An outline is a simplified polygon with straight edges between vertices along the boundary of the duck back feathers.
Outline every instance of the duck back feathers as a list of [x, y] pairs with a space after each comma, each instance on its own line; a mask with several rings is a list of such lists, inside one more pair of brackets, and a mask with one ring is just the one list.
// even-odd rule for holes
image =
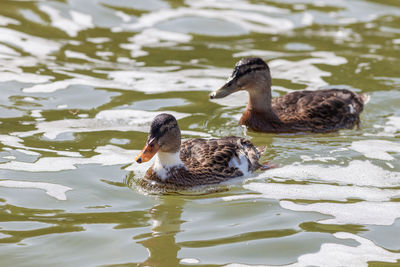
[[[183, 142], [181, 149], [181, 159], [186, 163], [184, 164], [192, 169], [208, 167], [215, 170], [221, 174], [230, 176], [233, 168], [229, 166], [230, 162], [234, 159], [238, 160], [243, 154], [248, 162], [248, 171], [255, 171], [259, 166], [258, 160], [260, 156], [260, 154], [257, 149], [249, 140], [243, 138], [232, 136], [219, 139], [193, 139]], [[239, 176], [243, 175], [243, 170], [238, 170], [242, 172]]]
[[[153, 190], [174, 191], [187, 189], [196, 186], [217, 184], [236, 177], [239, 177], [256, 170], [261, 166], [258, 161], [260, 154], [256, 147], [249, 141], [243, 138], [231, 136], [219, 139], [190, 139], [181, 143], [180, 158], [185, 166], [179, 166], [168, 169], [167, 174], [168, 178], [164, 180], [159, 177], [157, 173], [152, 167], [148, 169], [144, 178], [139, 181], [139, 185], [148, 190]], [[242, 162], [243, 160], [248, 161], [241, 166], [247, 166], [247, 170], [242, 170], [231, 162]]]
[[352, 128], [355, 126], [359, 127], [360, 121], [360, 113], [362, 112], [365, 99], [365, 95], [360, 95], [345, 89], [325, 89], [327, 90], [307, 91], [301, 91], [295, 92], [276, 98], [272, 98], [272, 107], [275, 112], [281, 121], [290, 128], [314, 132], [326, 132], [333, 131], [344, 128]]

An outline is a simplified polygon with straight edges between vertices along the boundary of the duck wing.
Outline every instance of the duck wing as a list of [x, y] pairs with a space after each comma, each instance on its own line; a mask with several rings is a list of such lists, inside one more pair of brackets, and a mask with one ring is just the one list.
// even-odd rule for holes
[[[208, 172], [216, 176], [233, 177], [242, 176], [248, 172], [252, 172], [261, 166], [258, 162], [260, 155], [257, 149], [249, 140], [238, 137], [231, 136], [218, 139], [192, 139], [184, 141], [181, 146], [181, 159], [191, 172], [197, 173]], [[248, 169], [243, 169], [243, 167]]]
[[363, 95], [359, 95], [351, 91], [344, 89], [325, 89], [327, 90], [307, 91], [298, 91], [273, 99], [272, 104], [274, 110], [283, 122], [296, 126], [305, 130], [310, 130], [314, 132], [323, 132], [336, 130], [342, 128], [352, 128], [356, 125], [359, 126], [360, 121], [359, 114], [362, 112], [365, 99], [368, 99]]

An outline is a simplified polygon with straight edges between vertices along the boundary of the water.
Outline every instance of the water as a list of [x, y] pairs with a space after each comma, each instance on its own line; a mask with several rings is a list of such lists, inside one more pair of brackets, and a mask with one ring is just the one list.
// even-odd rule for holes
[[[396, 1], [355, 0], [351, 1], [168, 1], [156, 0], [118, 1], [104, 0], [20, 1], [2, 0], [0, 7], [0, 266], [147, 266], [175, 266], [179, 265], [230, 266], [264, 265], [275, 266], [400, 266], [400, 147], [399, 143], [400, 131], [400, 4]], [[169, 112], [176, 116], [185, 138], [196, 137], [247, 136], [257, 145], [269, 145], [262, 159], [278, 164], [278, 168], [224, 185], [215, 194], [147, 195], [131, 184], [132, 180], [141, 176], [148, 166], [133, 163], [135, 155], [143, 147], [151, 119], [160, 112]], [[336, 133], [307, 135], [261, 134], [246, 131], [236, 124], [246, 104], [246, 93], [238, 93], [216, 101], [208, 101], [208, 94], [223, 84], [240, 58], [251, 55], [266, 58], [272, 71], [274, 96], [301, 89], [346, 88], [369, 94], [371, 98], [363, 113], [361, 130], [346, 130]]]

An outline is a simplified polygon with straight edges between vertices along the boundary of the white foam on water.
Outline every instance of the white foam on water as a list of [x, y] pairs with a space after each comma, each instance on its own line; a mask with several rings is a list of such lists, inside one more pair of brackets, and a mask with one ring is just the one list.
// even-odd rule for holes
[[31, 97], [24, 97], [23, 99], [24, 101], [35, 102], [35, 99]]
[[141, 46], [140, 46], [136, 44], [120, 44], [120, 47], [127, 50], [131, 50], [130, 54], [132, 58], [134, 58], [146, 56], [149, 54], [147, 51], [141, 50]]
[[38, 229], [49, 226], [52, 224], [42, 222], [24, 221], [5, 221], [0, 223], [0, 229], [4, 230], [7, 229], [7, 231], [26, 231]]
[[295, 203], [290, 201], [280, 201], [280, 205], [284, 208], [291, 210], [297, 211], [318, 212], [324, 214], [333, 216], [335, 218], [318, 221], [323, 224], [348, 224], [367, 225], [365, 224], [374, 225], [392, 225], [396, 219], [400, 217], [400, 202], [378, 202], [366, 201], [346, 204], [336, 203], [317, 203], [304, 205]]
[[16, 147], [23, 148], [25, 147], [21, 144], [23, 141], [22, 139], [14, 136], [8, 135], [0, 135], [0, 142], [6, 146]]
[[161, 30], [153, 28], [148, 28], [150, 29], [145, 29], [128, 39], [131, 43], [125, 44], [121, 44], [120, 46], [125, 49], [131, 50], [132, 57], [137, 57], [146, 55], [149, 53], [141, 49], [143, 46], [148, 47], [175, 47], [181, 43], [186, 43], [192, 40], [192, 36], [187, 34]]
[[294, 24], [290, 20], [286, 19], [272, 17], [256, 12], [243, 12], [231, 10], [215, 10], [209, 9], [187, 8], [177, 8], [175, 9], [164, 9], [143, 15], [137, 19], [135, 23], [123, 25], [128, 29], [135, 30], [139, 30], [152, 27], [162, 22], [181, 17], [186, 17], [191, 16], [195, 17], [212, 18], [217, 19], [235, 24], [249, 31], [264, 33], [278, 33], [290, 30], [294, 28]]
[[[12, 134], [22, 137], [30, 136], [39, 133], [43, 133], [43, 136], [49, 139], [56, 139], [59, 134], [67, 132], [84, 132], [107, 131], [135, 131], [148, 132], [151, 121], [161, 112], [156, 112], [128, 109], [122, 110], [105, 110], [98, 113], [94, 118], [70, 119], [46, 122], [39, 122], [36, 124], [37, 130], [15, 133]], [[162, 111], [172, 114], [178, 120], [188, 116], [190, 114], [168, 111]]]
[[110, 38], [106, 37], [94, 37], [90, 38], [87, 38], [87, 41], [97, 44], [105, 43], [106, 42], [110, 42], [111, 40]]
[[[139, 110], [125, 109], [119, 110], [105, 110], [98, 113], [95, 118], [100, 120], [115, 121], [121, 121], [131, 126], [150, 123], [160, 112], [156, 112]], [[177, 120], [187, 117], [189, 114], [170, 111], [163, 111], [163, 112], [171, 114], [176, 117]]]
[[44, 56], [49, 54], [60, 49], [61, 44], [54, 41], [50, 41], [42, 38], [30, 35], [10, 29], [6, 28], [0, 28], [0, 41], [8, 44], [11, 46], [15, 46], [28, 53], [35, 56], [35, 57], [39, 56]]
[[172, 68], [161, 68], [157, 69], [153, 68], [144, 68], [140, 71], [133, 70], [125, 71], [115, 71], [107, 72], [110, 79], [118, 83], [122, 83], [131, 90], [139, 91], [149, 93], [180, 91], [185, 91], [189, 90], [194, 91], [209, 91], [214, 90], [223, 84], [223, 81], [231, 70], [225, 71], [221, 71], [221, 69], [190, 69], [177, 71], [173, 71], [176, 67]]
[[96, 87], [100, 87], [104, 88], [105, 87], [109, 88], [124, 89], [128, 90], [128, 86], [125, 85], [116, 81], [111, 81], [102, 79], [94, 78], [88, 76], [81, 78], [73, 78], [64, 80], [56, 81], [49, 83], [43, 84], [39, 84], [29, 87], [24, 88], [22, 91], [26, 93], [51, 93], [59, 90], [68, 88], [69, 86], [76, 85], [86, 85]]
[[31, 110], [31, 116], [35, 118], [41, 118], [42, 116], [41, 112], [43, 111], [41, 110]]
[[134, 43], [141, 45], [151, 46], [155, 45], [156, 46], [162, 41], [168, 42], [172, 42], [172, 44], [181, 43], [186, 43], [191, 41], [192, 40], [192, 36], [188, 34], [174, 32], [168, 31], [152, 28], [148, 29], [145, 29], [131, 38], [128, 38], [128, 40]]
[[1, 54], [5, 54], [15, 56], [19, 56], [20, 54], [20, 53], [13, 49], [5, 45], [1, 44], [0, 45], [0, 52]]
[[71, 17], [74, 22], [82, 27], [82, 29], [94, 28], [95, 26], [93, 23], [93, 19], [91, 15], [87, 14], [86, 14], [72, 10], [68, 13], [70, 13]]
[[357, 43], [363, 40], [360, 34], [356, 32], [351, 29], [342, 28], [338, 30], [334, 29], [335, 30], [316, 30], [311, 32], [307, 32], [308, 37], [319, 37], [332, 38], [336, 44], [339, 43], [343, 43], [344, 41]]
[[12, 149], [8, 147], [12, 147], [17, 148], [16, 150], [28, 155], [36, 156], [41, 155], [38, 153], [30, 150], [34, 150], [48, 152], [56, 153], [58, 155], [76, 157], [81, 157], [81, 154], [77, 152], [65, 151], [61, 151], [49, 149], [41, 148], [31, 148], [27, 147], [22, 144], [24, 141], [20, 138], [16, 136], [8, 135], [0, 135], [0, 143], [4, 144], [6, 146], [10, 146], [2, 149], [11, 151]]
[[13, 160], [17, 158], [14, 156], [4, 156], [1, 158], [6, 159]]
[[400, 117], [394, 116], [392, 116], [388, 118], [388, 122], [386, 124], [389, 126], [396, 128], [397, 131], [400, 131]]
[[107, 51], [96, 51], [95, 54], [100, 57], [106, 57], [113, 56], [114, 54], [113, 52]]
[[[108, 75], [109, 79], [104, 79], [96, 78], [85, 75], [67, 72], [58, 71], [58, 73], [73, 76], [73, 78], [47, 83], [38, 84], [33, 86], [24, 88], [22, 92], [29, 93], [50, 93], [67, 88], [73, 85], [85, 85], [104, 88], [113, 88], [121, 90], [133, 90], [151, 93], [177, 91], [197, 90], [202, 91], [214, 90], [223, 83], [222, 79], [225, 79], [227, 75], [231, 70], [213, 69], [189, 69], [177, 71], [178, 67], [162, 67], [158, 68], [143, 68], [140, 70], [134, 70], [108, 71], [103, 73]], [[11, 80], [8, 76], [4, 75], [7, 80]], [[0, 72], [0, 82], [2, 75]], [[47, 82], [49, 79], [43, 81]]]
[[256, 56], [258, 57], [273, 58], [289, 56], [293, 56], [293, 54], [292, 53], [276, 52], [277, 51], [264, 50], [250, 49], [252, 50], [248, 50], [239, 52], [233, 54], [233, 57], [237, 58], [248, 57], [252, 57]]
[[63, 104], [61, 105], [57, 105], [57, 109], [64, 109], [68, 108], [68, 105], [67, 104]]
[[0, 233], [0, 239], [11, 237], [13, 236], [11, 235]]
[[196, 264], [200, 263], [200, 260], [193, 258], [184, 258], [180, 260], [180, 264]]
[[313, 157], [306, 155], [300, 155], [300, 158], [304, 161], [302, 162], [313, 161], [317, 161], [324, 162], [335, 161], [338, 160], [334, 157], [323, 157], [319, 156]]
[[358, 242], [358, 246], [354, 247], [341, 244], [329, 243], [322, 244], [320, 249], [317, 253], [312, 253], [300, 256], [297, 263], [286, 265], [291, 267], [310, 266], [323, 266], [327, 267], [348, 266], [368, 267], [370, 261], [390, 262], [395, 263], [400, 257], [400, 253], [391, 252], [380, 247], [375, 244], [370, 240], [350, 233], [339, 232], [332, 235], [339, 239], [352, 239]]
[[43, 5], [39, 5], [39, 9], [45, 13], [49, 16], [51, 21], [51, 25], [67, 33], [70, 37], [75, 37], [78, 35], [79, 31], [95, 27], [92, 21], [92, 17], [90, 15], [81, 13], [76, 11], [69, 11], [71, 18], [67, 18], [61, 15], [61, 11], [54, 8], [50, 6]]
[[94, 151], [99, 154], [90, 158], [74, 157], [43, 157], [33, 163], [29, 162], [10, 161], [6, 163], [0, 164], [0, 169], [5, 169], [22, 171], [35, 172], [50, 172], [77, 169], [76, 165], [87, 164], [100, 164], [104, 166], [133, 163], [136, 150], [126, 150], [116, 146], [110, 145], [105, 146], [97, 147]]
[[311, 55], [312, 57], [305, 59], [297, 61], [292, 61], [281, 59], [276, 59], [269, 61], [269, 65], [271, 69], [271, 73], [272, 77], [280, 79], [291, 80], [292, 82], [309, 85], [307, 89], [316, 89], [322, 86], [328, 85], [328, 83], [321, 78], [326, 77], [332, 76], [330, 72], [323, 71], [314, 65], [317, 64], [323, 64], [335, 66], [341, 65], [347, 63], [346, 58], [337, 56], [332, 52], [317, 51], [319, 52], [312, 52]]
[[[361, 72], [361, 71], [368, 70], [371, 68], [370, 63], [368, 63], [362, 62], [364, 63], [359, 63], [355, 71], [356, 74], [357, 72], [357, 74]], [[364, 102], [366, 103], [369, 101]]]
[[[69, 58], [73, 58], [80, 59], [93, 63], [101, 65], [110, 65], [110, 62], [108, 62], [90, 57], [83, 53], [69, 50], [65, 50], [64, 52], [66, 57]], [[89, 78], [89, 80], [94, 81], [100, 80], [102, 79], [91, 77], [92, 76], [87, 76], [80, 74], [73, 73], [72, 75], [76, 77], [80, 77], [84, 79], [87, 78]], [[100, 52], [102, 51], [96, 51], [96, 55], [100, 54], [107, 55], [113, 55], [113, 53], [108, 51]], [[106, 83], [108, 82], [106, 81], [105, 81]]]
[[389, 167], [393, 169], [394, 167], [391, 163], [387, 162], [385, 164]]
[[0, 26], [6, 26], [10, 24], [18, 25], [22, 24], [20, 22], [14, 19], [0, 15]]
[[[343, 232], [338, 232], [333, 234], [333, 236], [339, 239], [350, 239], [359, 243], [359, 245], [355, 246], [333, 243], [326, 243], [322, 244], [318, 252], [301, 255], [295, 263], [287, 265], [278, 265], [282, 267], [298, 267], [319, 266], [330, 267], [347, 266], [368, 267], [370, 261], [387, 262], [396, 263], [399, 258], [400, 260], [400, 253], [391, 252], [378, 246], [368, 239], [354, 234]], [[230, 267], [257, 267], [278, 266], [276, 265], [249, 265], [233, 263], [225, 266]]]
[[[280, 200], [285, 199], [290, 199], [297, 200], [295, 199], [314, 200], [326, 200], [345, 201], [351, 198], [353, 198], [370, 201], [388, 201], [393, 198], [400, 196], [400, 190], [382, 189], [370, 187], [350, 186], [341, 186], [321, 184], [293, 184], [267, 183], [252, 182], [243, 186], [245, 188], [262, 194], [262, 196], [258, 195], [258, 197], [268, 198]], [[235, 199], [235, 196], [223, 197], [224, 200], [230, 200]]]
[[352, 149], [364, 155], [365, 157], [375, 159], [385, 160], [389, 160], [390, 161], [395, 159], [395, 158], [387, 152], [395, 152], [400, 153], [400, 144], [398, 143], [393, 142], [384, 140], [363, 140], [361, 141], [354, 141], [351, 145], [351, 149]]
[[390, 171], [385, 170], [382, 168], [373, 164], [369, 161], [354, 160], [350, 162], [348, 166], [333, 166], [325, 167], [318, 165], [301, 165], [297, 163], [269, 170], [259, 175], [260, 178], [267, 178], [272, 177], [288, 179], [292, 179], [300, 181], [308, 181], [317, 180], [323, 182], [333, 182], [343, 184], [349, 184], [361, 186], [366, 186], [387, 187], [398, 186], [400, 183], [400, 172]]
[[119, 11], [115, 12], [116, 15], [121, 18], [123, 22], [130, 22], [132, 19], [133, 18], [129, 15], [121, 11]]
[[16, 149], [16, 151], [20, 152], [27, 155], [36, 156], [40, 156], [40, 153], [34, 152], [35, 151], [31, 151], [24, 149]]
[[1, 72], [0, 75], [0, 82], [13, 81], [15, 81], [25, 83], [40, 83], [47, 82], [52, 79], [55, 77], [53, 77], [44, 75], [40, 75], [28, 73], [19, 73], [5, 72]]
[[14, 180], [0, 180], [0, 186], [2, 187], [17, 188], [28, 188], [39, 189], [43, 190], [50, 196], [57, 199], [58, 200], [65, 200], [67, 199], [66, 194], [67, 191], [72, 190], [72, 188], [65, 186], [56, 184], [40, 182], [17, 181]]
[[301, 19], [301, 23], [302, 25], [306, 25], [307, 26], [312, 25], [312, 24], [314, 20], [314, 16], [310, 13], [306, 12], [304, 13], [303, 14], [303, 15]]
[[[7, 54], [0, 54], [0, 60], [1, 58], [0, 65], [0, 70], [3, 72], [9, 72], [17, 75], [24, 74], [24, 72], [23, 68], [26, 67], [35, 67], [38, 61], [38, 58], [33, 56], [18, 56]], [[18, 46], [12, 46], [14, 45], [8, 43], [8, 47], [12, 48], [17, 47], [14, 49], [19, 50]], [[39, 53], [38, 57], [43, 57]], [[11, 79], [7, 79], [6, 81], [10, 80]]]
[[289, 14], [290, 12], [288, 9], [280, 8], [272, 6], [255, 4], [245, 3], [241, 1], [212, 1], [208, 0], [204, 1], [189, 0], [185, 3], [193, 8], [213, 8], [224, 9], [224, 10], [228, 9], [232, 9], [246, 11], [252, 11], [270, 13], [285, 14]]
[[64, 53], [67, 58], [72, 58], [83, 59], [88, 61], [92, 61], [94, 60], [86, 55], [86, 54], [79, 52], [69, 50], [65, 50]]
[[385, 124], [385, 126], [378, 125], [374, 125], [375, 128], [382, 128], [383, 130], [383, 132], [379, 132], [378, 134], [373, 134], [365, 133], [364, 135], [368, 136], [371, 135], [384, 136], [395, 137], [400, 131], [400, 117], [396, 116], [390, 116]]

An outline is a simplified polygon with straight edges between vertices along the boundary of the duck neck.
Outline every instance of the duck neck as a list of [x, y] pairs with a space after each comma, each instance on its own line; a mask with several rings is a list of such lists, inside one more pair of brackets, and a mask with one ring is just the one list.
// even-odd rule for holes
[[156, 172], [160, 179], [164, 181], [168, 178], [168, 174], [169, 170], [175, 167], [178, 168], [184, 168], [184, 164], [181, 160], [180, 157], [180, 153], [179, 151], [175, 152], [165, 152], [159, 151], [156, 156], [156, 158], [155, 162], [153, 166], [153, 170]]
[[246, 109], [247, 110], [251, 112], [262, 113], [267, 113], [272, 112], [272, 107], [271, 103], [272, 97], [270, 87], [269, 90], [256, 90], [258, 91], [253, 90], [249, 90], [249, 100]]
[[276, 128], [281, 128], [282, 122], [274, 111], [272, 107], [272, 100], [271, 87], [270, 83], [262, 83], [264, 84], [257, 83], [258, 88], [252, 88], [252, 90], [248, 90], [249, 94], [249, 100], [245, 110], [239, 123], [245, 125], [254, 130], [259, 131], [266, 131], [264, 130], [272, 131]]

